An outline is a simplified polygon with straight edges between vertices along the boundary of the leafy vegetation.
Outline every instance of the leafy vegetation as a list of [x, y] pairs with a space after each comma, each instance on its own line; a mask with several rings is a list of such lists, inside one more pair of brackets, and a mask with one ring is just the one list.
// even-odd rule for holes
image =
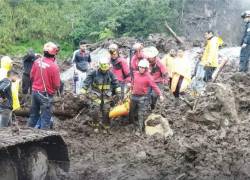
[[151, 33], [165, 32], [163, 24], [167, 20], [176, 31], [177, 26], [181, 4], [184, 0], [94, 0], [6, 0], [1, 0], [0, 5], [1, 9], [0, 14], [0, 53], [4, 54], [8, 53], [17, 55], [22, 54], [29, 48], [32, 48], [39, 52], [43, 44], [47, 41], [54, 41], [60, 44], [62, 49], [60, 53], [61, 57], [68, 57], [81, 39], [86, 39], [92, 42], [103, 40], [107, 38], [111, 38], [125, 36], [132, 36], [140, 38], [145, 37]]

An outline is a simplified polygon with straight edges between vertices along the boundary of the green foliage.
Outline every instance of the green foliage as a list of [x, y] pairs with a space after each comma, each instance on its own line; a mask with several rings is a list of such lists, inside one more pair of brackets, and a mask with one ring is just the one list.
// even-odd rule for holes
[[47, 0], [1, 0], [0, 5], [1, 9], [0, 14], [0, 53], [21, 54], [31, 47], [40, 53], [43, 44], [47, 41], [54, 41], [60, 43], [62, 49], [61, 53], [61, 57], [69, 57], [78, 44], [81, 39], [86, 39], [92, 42], [116, 37], [125, 36], [145, 37], [151, 33], [155, 33], [166, 32], [163, 25], [166, 19], [175, 31], [178, 24], [177, 19], [181, 10], [181, 6], [184, 0], [94, 0], [55, 0], [51, 1]]

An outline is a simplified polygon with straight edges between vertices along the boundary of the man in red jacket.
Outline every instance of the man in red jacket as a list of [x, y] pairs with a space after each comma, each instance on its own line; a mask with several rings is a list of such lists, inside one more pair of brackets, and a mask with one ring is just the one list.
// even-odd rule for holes
[[44, 129], [48, 129], [51, 127], [51, 123], [52, 111], [51, 112], [52, 104], [52, 98], [55, 93], [60, 87], [60, 75], [59, 68], [55, 61], [55, 57], [59, 50], [58, 46], [51, 42], [47, 42], [44, 46], [43, 50], [44, 56], [36, 60], [33, 65], [31, 71], [30, 75], [32, 83], [32, 103], [30, 111], [30, 117], [28, 125], [31, 127], [34, 127]]
[[136, 43], [133, 45], [133, 49], [135, 52], [133, 56], [132, 55], [131, 64], [131, 68], [133, 71], [133, 72], [138, 70], [138, 64], [141, 59], [143, 59], [143, 52], [142, 54], [143, 45], [140, 43]]
[[111, 57], [111, 62], [112, 68], [111, 70], [112, 72], [116, 77], [119, 83], [119, 85], [121, 88], [121, 98], [124, 98], [124, 93], [126, 88], [126, 84], [130, 81], [130, 74], [128, 65], [125, 59], [119, 56], [118, 46], [116, 44], [112, 44], [109, 46], [109, 50]]
[[[160, 90], [156, 84], [153, 80], [151, 75], [150, 75], [148, 71], [149, 65], [148, 60], [144, 59], [139, 62], [138, 67], [139, 67], [139, 71], [134, 72], [134, 79], [132, 83], [132, 89], [131, 102], [129, 116], [130, 122], [132, 122], [136, 124], [134, 125], [139, 127], [140, 133], [142, 133], [144, 129], [144, 123], [147, 110], [148, 100], [148, 88], [152, 88], [160, 98], [161, 101], [163, 101], [163, 97]], [[137, 114], [138, 116], [138, 120], [136, 123], [135, 118]]]
[[[152, 76], [154, 81], [160, 89], [161, 90], [163, 91], [164, 87], [164, 84], [167, 83], [167, 71], [164, 65], [160, 62], [160, 58], [158, 57], [157, 56], [159, 52], [158, 51], [155, 47], [151, 46], [153, 47], [148, 47], [143, 49], [144, 54], [145, 56], [148, 60], [150, 65], [149, 66], [149, 71]], [[157, 95], [153, 90], [152, 88], [149, 88], [149, 92], [151, 109], [154, 109], [157, 101], [158, 96]]]

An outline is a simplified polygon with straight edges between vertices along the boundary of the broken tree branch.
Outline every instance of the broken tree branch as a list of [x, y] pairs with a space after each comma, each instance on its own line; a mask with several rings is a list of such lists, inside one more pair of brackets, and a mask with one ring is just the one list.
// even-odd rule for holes
[[165, 22], [165, 26], [168, 31], [169, 29], [169, 31], [174, 37], [176, 39], [178, 43], [183, 44], [184, 44], [184, 41], [179, 37], [177, 35], [173, 30], [168, 24], [169, 23]]

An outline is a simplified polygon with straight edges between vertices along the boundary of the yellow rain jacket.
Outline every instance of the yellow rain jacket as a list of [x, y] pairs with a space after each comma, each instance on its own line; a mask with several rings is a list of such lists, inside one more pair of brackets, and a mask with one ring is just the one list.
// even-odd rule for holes
[[162, 59], [161, 62], [165, 65], [168, 72], [169, 77], [172, 77], [172, 73], [174, 65], [174, 61], [175, 57], [173, 57], [169, 54], [165, 55]]
[[20, 107], [19, 96], [18, 98], [19, 92], [18, 94], [19, 90], [20, 80], [15, 81], [17, 82], [12, 82], [11, 90], [12, 92], [13, 109], [13, 111], [19, 109]]
[[12, 66], [12, 62], [14, 62], [9, 58], [11, 57], [5, 56], [1, 58], [1, 62], [0, 75], [0, 80], [1, 80], [7, 77], [7, 73], [10, 69], [11, 71]]
[[176, 57], [173, 64], [172, 78], [171, 87], [171, 91], [174, 92], [175, 92], [180, 76], [183, 76], [184, 78], [182, 82], [181, 89], [180, 87], [180, 92], [183, 92], [188, 86], [191, 82], [191, 67], [189, 62], [184, 58]]
[[[12, 69], [12, 64], [13, 62], [10, 57], [6, 56], [5, 56], [1, 58], [1, 62], [0, 75], [0, 80], [5, 79], [3, 78], [7, 78], [7, 72]], [[18, 96], [19, 94], [18, 95], [20, 80], [15, 81], [17, 82], [12, 82], [11, 89], [12, 92], [13, 110], [16, 110], [20, 108], [20, 104]]]
[[218, 57], [219, 45], [220, 47], [223, 43], [223, 40], [220, 38], [215, 36], [208, 40], [207, 39], [207, 44], [204, 51], [201, 62], [200, 64], [204, 66], [214, 67], [218, 67], [219, 65], [218, 61]]

